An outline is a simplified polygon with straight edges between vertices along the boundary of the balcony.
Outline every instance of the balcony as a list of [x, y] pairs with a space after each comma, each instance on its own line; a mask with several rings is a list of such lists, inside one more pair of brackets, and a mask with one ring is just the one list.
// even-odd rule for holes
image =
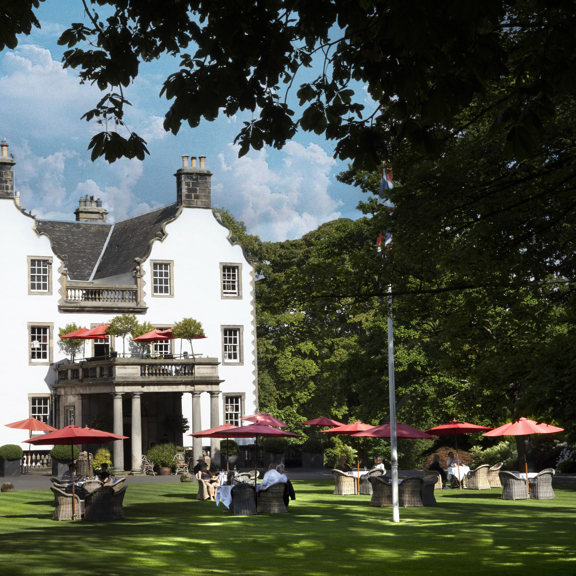
[[155, 358], [120, 358], [99, 357], [68, 364], [60, 364], [56, 366], [57, 378], [55, 388], [61, 392], [80, 393], [129, 392], [141, 391], [145, 392], [164, 391], [184, 392], [199, 391], [215, 391], [219, 389], [220, 380], [218, 374], [219, 359], [202, 357], [177, 359]]
[[96, 312], [143, 313], [148, 309], [140, 297], [141, 292], [138, 285], [113, 285], [69, 282], [64, 281], [62, 291], [63, 297], [59, 303], [59, 310], [65, 312]]

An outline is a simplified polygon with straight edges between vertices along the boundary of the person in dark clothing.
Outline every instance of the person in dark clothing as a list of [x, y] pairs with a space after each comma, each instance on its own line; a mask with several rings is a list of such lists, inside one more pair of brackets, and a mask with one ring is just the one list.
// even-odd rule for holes
[[202, 465], [205, 464], [205, 460], [203, 458], [199, 458], [197, 461], [196, 465], [193, 468], [193, 474], [195, 475], [202, 469]]
[[434, 454], [432, 462], [429, 467], [429, 470], [439, 472], [442, 480], [442, 485], [445, 486], [447, 482], [447, 473], [442, 467], [440, 463], [440, 457], [438, 454]]

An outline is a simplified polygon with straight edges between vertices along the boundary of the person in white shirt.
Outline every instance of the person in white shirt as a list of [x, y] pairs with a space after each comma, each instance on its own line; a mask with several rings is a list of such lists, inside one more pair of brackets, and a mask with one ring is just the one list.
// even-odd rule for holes
[[[262, 482], [256, 487], [258, 491], [267, 489], [272, 485], [278, 483], [287, 483], [287, 477], [284, 473], [283, 466], [281, 464], [276, 467], [274, 464], [270, 464], [268, 471], [264, 475]], [[281, 467], [281, 471], [277, 470]]]
[[374, 464], [372, 469], [379, 469], [383, 470], [384, 475], [386, 472], [385, 466], [380, 456], [376, 456], [374, 459]]

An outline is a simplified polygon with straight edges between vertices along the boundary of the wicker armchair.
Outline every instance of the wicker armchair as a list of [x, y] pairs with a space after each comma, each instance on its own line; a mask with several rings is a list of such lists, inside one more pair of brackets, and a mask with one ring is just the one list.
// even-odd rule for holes
[[405, 507], [419, 507], [423, 506], [422, 495], [422, 485], [423, 483], [422, 478], [412, 477], [403, 480], [399, 487], [399, 505]]
[[467, 474], [466, 479], [466, 488], [476, 490], [490, 489], [491, 487], [489, 479], [489, 464], [485, 464], [478, 467], [474, 470], [470, 470]]
[[288, 509], [284, 501], [284, 495], [286, 488], [286, 483], [281, 482], [273, 484], [264, 490], [260, 490], [257, 494], [257, 513], [267, 513], [271, 514], [278, 513], [287, 513]]
[[556, 497], [552, 487], [552, 480], [555, 473], [555, 470], [550, 467], [539, 472], [535, 478], [529, 480], [529, 486], [530, 498], [537, 499], [553, 499]]
[[380, 468], [375, 468], [360, 476], [360, 489], [359, 493], [366, 495], [372, 495], [373, 493], [372, 485], [369, 480], [372, 477], [376, 477], [384, 475], [384, 471]]
[[128, 486], [120, 486], [117, 490], [115, 486], [112, 487], [113, 491], [112, 498], [112, 515], [114, 520], [123, 519], [125, 518], [123, 505], [124, 497]]
[[206, 481], [201, 478], [201, 472], [196, 473], [196, 478], [198, 482], [198, 487], [197, 500], [206, 500], [210, 499], [210, 492]]
[[96, 479], [92, 479], [84, 482], [82, 486], [83, 490], [86, 495], [91, 493], [99, 489], [103, 486], [103, 484], [100, 480]]
[[383, 476], [371, 476], [369, 479], [373, 491], [370, 505], [379, 507], [388, 506], [392, 506], [392, 487]]
[[176, 453], [173, 459], [174, 463], [175, 473], [176, 475], [190, 472], [189, 471], [188, 466], [183, 453]]
[[529, 497], [527, 489], [526, 481], [517, 477], [517, 476], [510, 472], [506, 471], [500, 471], [498, 476], [503, 487], [501, 498], [511, 500], [528, 499]]
[[99, 489], [89, 494], [86, 497], [85, 513], [84, 518], [86, 521], [101, 522], [114, 520], [113, 505], [113, 499], [114, 491], [112, 487], [108, 486], [104, 486]]
[[438, 471], [434, 470], [424, 469], [423, 481], [427, 483], [433, 482], [435, 490], [443, 488], [442, 476]]
[[356, 478], [352, 477], [346, 473], [336, 469], [333, 469], [332, 472], [335, 482], [335, 486], [333, 494], [337, 495], [341, 495], [356, 494]]
[[502, 487], [499, 476], [499, 473], [503, 465], [503, 461], [499, 463], [494, 465], [489, 468], [489, 480], [491, 488], [498, 488]]
[[[55, 486], [50, 487], [55, 497], [55, 509], [52, 516], [53, 520], [63, 521], [64, 520], [72, 520], [76, 518], [81, 518], [84, 514], [85, 508], [85, 504], [84, 500], [81, 500], [77, 494], [73, 495]], [[74, 501], [74, 508], [73, 505], [73, 499]]]
[[230, 509], [234, 515], [250, 515], [257, 514], [256, 495], [254, 485], [246, 482], [241, 482], [233, 486], [231, 491], [232, 501]]
[[438, 482], [440, 482], [440, 489], [442, 486], [442, 481], [439, 472], [435, 471], [428, 471], [424, 476], [422, 480], [421, 490], [421, 494], [422, 504], [425, 506], [429, 506], [436, 505], [437, 503], [434, 493]]

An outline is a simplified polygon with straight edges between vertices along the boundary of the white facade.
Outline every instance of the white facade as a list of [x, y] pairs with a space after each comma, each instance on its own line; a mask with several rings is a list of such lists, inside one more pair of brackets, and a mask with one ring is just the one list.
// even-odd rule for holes
[[[188, 167], [187, 157], [176, 175], [175, 203], [165, 209], [118, 224], [83, 221], [65, 223], [39, 222], [19, 207], [13, 191], [14, 162], [8, 157], [5, 143], [0, 158], [0, 262], [3, 280], [0, 284], [2, 330], [0, 334], [0, 444], [19, 443], [28, 437], [27, 432], [2, 425], [37, 415], [46, 403], [49, 411], [48, 422], [58, 427], [68, 424], [67, 417], [79, 425], [95, 425], [84, 417], [114, 418], [114, 428], [140, 443], [133, 427], [134, 396], [141, 396], [143, 429], [140, 447], [131, 446], [132, 464], [153, 444], [168, 439], [157, 413], [146, 424], [147, 412], [154, 413], [154, 405], [146, 408], [147, 394], [156, 394], [154, 404], [164, 393], [180, 404], [166, 415], [170, 419], [181, 409], [181, 415], [189, 420], [190, 428], [184, 437], [170, 436], [169, 440], [193, 446], [189, 433], [224, 423], [230, 407], [247, 415], [257, 411], [257, 382], [254, 277], [253, 267], [210, 207], [210, 174], [205, 168]], [[189, 316], [201, 322], [207, 338], [194, 340], [194, 378], [170, 377], [166, 381], [138, 380], [139, 366], [130, 366], [132, 378], [127, 385], [117, 365], [114, 378], [102, 382], [85, 377], [79, 381], [64, 381], [62, 368], [71, 364], [59, 346], [59, 331], [71, 322], [86, 328], [107, 322], [121, 313], [135, 313], [138, 319], [164, 329]], [[89, 303], [83, 286], [90, 287], [93, 298], [96, 288], [120, 286], [133, 287], [136, 301], [124, 310], [124, 301]], [[177, 361], [183, 352], [192, 353], [186, 341], [172, 340], [168, 351]], [[86, 340], [84, 357], [95, 356], [97, 351], [94, 341]], [[109, 342], [119, 356], [123, 356], [122, 340]], [[126, 340], [126, 354], [142, 355]], [[203, 370], [210, 370], [210, 380], [205, 386], [202, 381]], [[194, 441], [194, 457], [202, 446], [201, 441]], [[113, 395], [123, 397], [113, 409]], [[180, 374], [178, 365], [170, 367], [172, 374]], [[97, 415], [94, 402], [98, 396], [100, 402]], [[154, 276], [161, 283], [155, 287]]]

